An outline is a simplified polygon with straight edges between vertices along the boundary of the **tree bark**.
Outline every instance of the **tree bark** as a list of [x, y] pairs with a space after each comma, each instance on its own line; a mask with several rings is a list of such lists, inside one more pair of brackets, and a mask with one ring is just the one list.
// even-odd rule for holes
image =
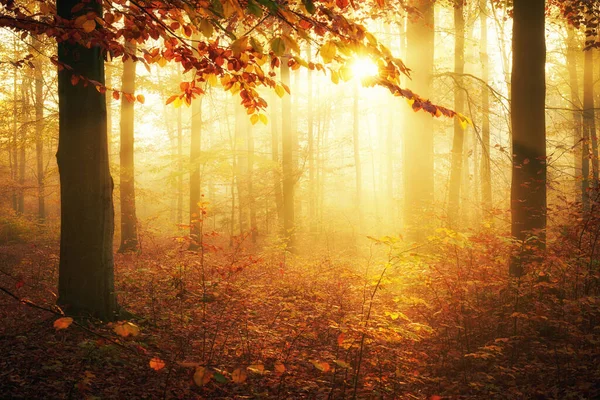
[[[460, 211], [461, 183], [463, 168], [464, 130], [459, 119], [455, 117], [454, 122], [454, 132], [452, 152], [448, 212], [449, 226], [455, 229], [459, 222]], [[464, 70], [464, 63], [465, 26], [463, 0], [457, 0], [454, 5], [454, 20], [455, 36], [454, 59], [455, 84], [454, 91], [454, 109], [456, 112], [463, 113], [465, 98], [462, 77]]]
[[190, 223], [190, 235], [191, 239], [190, 246], [190, 250], [194, 250], [198, 248], [200, 241], [200, 218], [202, 218], [201, 212], [199, 204], [201, 200], [201, 177], [200, 173], [201, 151], [202, 129], [202, 97], [198, 97], [192, 100], [191, 136], [190, 141], [190, 196], [189, 200], [190, 216], [189, 225]]
[[[511, 89], [512, 94], [511, 121], [513, 136], [512, 151], [513, 157], [511, 195], [511, 213], [512, 219], [511, 230], [513, 237], [520, 241], [534, 240], [540, 248], [545, 248], [546, 210], [546, 143], [545, 120], [545, 68], [546, 56], [545, 33], [545, 0], [515, 0], [513, 18], [513, 59]], [[529, 252], [523, 252], [510, 260], [510, 273], [515, 276], [520, 276], [523, 272], [523, 265], [531, 259]]]
[[[135, 201], [134, 132], [134, 110], [135, 102], [122, 95], [121, 102], [120, 143], [120, 187], [121, 222], [121, 241], [119, 249], [120, 253], [138, 250], [137, 223]], [[123, 63], [122, 88], [123, 92], [132, 96], [135, 92], [135, 88], [136, 62], [130, 57]], [[135, 55], [136, 49], [136, 45], [132, 43], [128, 42], [125, 47], [128, 54]]]
[[[36, 154], [36, 170], [38, 189], [38, 219], [40, 223], [44, 222], [46, 217], [45, 212], [45, 186], [44, 177], [45, 171], [43, 163], [44, 139], [44, 107], [43, 84], [42, 64], [39, 56], [34, 58], [34, 63], [35, 69], [34, 73], [35, 83], [35, 132]], [[31, 46], [36, 46], [35, 42], [40, 43], [36, 36], [32, 36]]]
[[355, 168], [355, 188], [356, 192], [355, 208], [357, 215], [359, 232], [362, 232], [364, 227], [364, 220], [362, 206], [362, 168], [360, 154], [360, 149], [359, 134], [360, 130], [359, 123], [359, 84], [358, 79], [355, 79], [353, 91], [353, 148]]
[[[408, 113], [405, 135], [404, 161], [405, 207], [405, 221], [407, 237], [417, 241], [422, 240], [426, 237], [427, 228], [422, 221], [430, 220], [433, 209], [434, 191], [433, 144], [433, 119], [426, 112]], [[410, 3], [419, 11], [422, 17], [409, 18], [407, 29], [407, 65], [418, 66], [412, 72], [411, 90], [425, 98], [430, 98], [431, 90], [434, 56], [434, 0], [414, 0]]]
[[[295, 170], [294, 157], [294, 136], [292, 131], [291, 110], [291, 96], [286, 94], [282, 100], [282, 161], [283, 183], [284, 236], [287, 240], [287, 250], [294, 251], [295, 241], [294, 201], [295, 183], [296, 180], [294, 174]], [[289, 86], [290, 82], [290, 70], [287, 64], [289, 58], [283, 57], [281, 61], [281, 79], [283, 83]]]
[[[63, 68], [58, 71], [59, 118], [59, 144], [57, 156], [61, 188], [61, 232], [58, 295], [58, 303], [70, 313], [89, 314], [105, 320], [112, 320], [116, 317], [117, 305], [114, 289], [113, 248], [114, 217], [112, 196], [113, 182], [110, 174], [108, 161], [105, 96], [92, 85], [71, 84], [72, 75], [87, 77], [104, 84], [104, 67], [103, 52], [100, 47], [92, 44], [89, 48], [67, 41], [58, 43], [58, 60], [73, 69]], [[77, 13], [72, 12], [73, 7], [80, 4], [81, 0], [57, 0], [57, 11], [59, 16], [68, 20], [90, 11], [102, 15], [102, 7], [100, 2], [84, 3], [82, 10]]]
[[[313, 100], [313, 74], [312, 70], [308, 69], [307, 72], [308, 77], [307, 81], [308, 89], [307, 119], [308, 127], [307, 131], [308, 135], [308, 158], [309, 180], [309, 229], [311, 233], [315, 233], [317, 229], [316, 220], [316, 184], [315, 180], [314, 139], [314, 123]], [[307, 48], [307, 59], [310, 63], [312, 60], [312, 49], [310, 45]]]
[[[583, 103], [583, 109], [584, 151], [582, 155], [587, 170], [583, 178], [582, 191], [584, 210], [589, 209], [590, 195], [590, 190], [598, 188], [598, 147], [595, 121], [594, 98], [594, 54], [592, 49], [585, 50], [584, 61]], [[589, 173], [590, 158], [591, 160], [591, 177]]]
[[487, 3], [488, 0], [480, 0], [480, 22], [481, 30], [480, 51], [482, 87], [482, 121], [481, 136], [482, 144], [481, 167], [481, 182], [482, 204], [485, 215], [489, 218], [489, 212], [491, 211], [493, 202], [492, 194], [491, 173], [490, 138], [489, 95], [489, 90], [488, 86], [489, 78], [488, 32], [487, 25], [487, 14], [488, 10]]

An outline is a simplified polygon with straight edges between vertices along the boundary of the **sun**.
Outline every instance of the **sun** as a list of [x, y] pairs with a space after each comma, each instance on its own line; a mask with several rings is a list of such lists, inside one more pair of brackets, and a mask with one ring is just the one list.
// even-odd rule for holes
[[367, 58], [356, 58], [351, 65], [352, 73], [353, 71], [353, 76], [361, 80], [365, 78], [376, 76], [378, 73], [378, 66], [371, 60]]

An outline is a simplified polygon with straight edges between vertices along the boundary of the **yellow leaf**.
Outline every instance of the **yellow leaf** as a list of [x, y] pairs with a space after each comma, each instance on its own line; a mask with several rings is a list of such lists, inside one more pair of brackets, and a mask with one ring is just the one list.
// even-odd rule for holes
[[69, 317], [63, 317], [56, 320], [53, 325], [56, 330], [60, 330], [68, 328], [73, 322], [73, 318]]
[[285, 35], [282, 35], [282, 38], [287, 48], [289, 48], [295, 52], [299, 54], [300, 52], [300, 48], [297, 42], [292, 38], [288, 35], [283, 34]]
[[113, 328], [114, 332], [120, 336], [125, 337], [132, 336], [134, 337], [139, 335], [140, 334], [140, 330], [138, 326], [130, 322], [121, 322], [116, 324]]
[[265, 373], [264, 372], [264, 365], [262, 364], [254, 364], [247, 367], [247, 368], [249, 371], [261, 374]]
[[332, 70], [331, 73], [331, 80], [334, 84], [338, 84], [339, 82], [339, 74], [336, 72]]
[[326, 362], [322, 362], [315, 360], [314, 360], [310, 362], [319, 370], [323, 372], [327, 372], [331, 369], [330, 365]]
[[84, 32], [89, 33], [93, 31], [96, 28], [96, 24], [95, 20], [91, 19], [86, 21], [81, 25], [84, 31]]
[[330, 40], [323, 45], [320, 50], [320, 54], [325, 64], [330, 63], [335, 57], [337, 53], [337, 47], [335, 43], [334, 42]]
[[339, 367], [347, 369], [351, 369], [351, 365], [346, 362], [341, 360], [334, 360], [335, 364], [337, 364]]
[[208, 19], [201, 19], [199, 28], [202, 33], [206, 38], [210, 38], [212, 36], [213, 32], [213, 26]]
[[247, 375], [245, 371], [239, 367], [232, 372], [232, 381], [235, 383], [242, 383], [247, 380]]
[[208, 383], [211, 379], [213, 374], [213, 372], [204, 367], [201, 366], [197, 367], [195, 372], [193, 376], [193, 380], [196, 385], [201, 387]]
[[167, 64], [167, 60], [163, 57], [161, 56], [158, 60], [157, 62], [158, 64], [161, 68], [163, 67]]
[[285, 89], [280, 85], [276, 85], [274, 91], [275, 89], [276, 94], [282, 99], [285, 94]]
[[339, 75], [344, 82], [347, 82], [354, 76], [352, 68], [347, 65], [343, 65], [340, 69], [339, 71]]
[[177, 97], [173, 102], [174, 107], [177, 108], [181, 107], [182, 103], [182, 99], [178, 97]]
[[155, 357], [150, 360], [149, 365], [151, 369], [158, 371], [164, 368], [165, 366], [165, 362], [159, 358]]
[[269, 124], [268, 123], [268, 119], [266, 115], [264, 114], [259, 114], [259, 116], [260, 122], [261, 122], [265, 125]]
[[286, 368], [284, 364], [279, 361], [277, 361], [274, 366], [275, 372], [278, 374], [282, 374], [285, 372]]
[[253, 126], [254, 125], [259, 121], [259, 116], [257, 114], [253, 114], [250, 119], [250, 120]]

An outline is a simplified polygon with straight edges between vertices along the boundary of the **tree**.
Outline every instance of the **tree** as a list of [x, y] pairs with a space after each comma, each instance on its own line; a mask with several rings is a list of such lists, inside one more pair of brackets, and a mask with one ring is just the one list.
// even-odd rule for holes
[[125, 46], [127, 53], [124, 57], [122, 80], [122, 89], [124, 94], [121, 98], [120, 144], [120, 191], [121, 213], [121, 240], [119, 252], [125, 252], [134, 251], [138, 250], [137, 223], [135, 200], [134, 133], [134, 107], [135, 99], [133, 94], [135, 90], [136, 67], [135, 56], [137, 46], [132, 42], [127, 42]]
[[[35, 114], [35, 132], [36, 154], [36, 170], [38, 189], [38, 219], [42, 224], [45, 220], [45, 186], [44, 177], [45, 173], [43, 156], [44, 146], [44, 101], [42, 64], [39, 56], [34, 59], [35, 72], [34, 70], [35, 88], [35, 96], [34, 100]], [[31, 45], [35, 46], [40, 43], [37, 36], [31, 35]]]
[[[543, 249], [545, 241], [546, 215], [546, 177], [545, 80], [546, 47], [545, 42], [545, 0], [515, 0], [513, 14], [513, 60], [511, 86], [511, 123], [513, 136], [512, 151], [513, 156], [511, 194], [511, 233], [517, 240], [525, 242], [533, 240]], [[523, 264], [529, 260], [530, 251], [525, 251], [511, 259], [510, 273], [518, 277], [523, 271]]]
[[[293, 251], [295, 244], [294, 197], [296, 179], [294, 175], [295, 167], [293, 160], [293, 153], [294, 145], [293, 134], [291, 126], [291, 101], [290, 96], [284, 96], [282, 100], [282, 162], [283, 182], [282, 189], [284, 221], [283, 225], [284, 231], [284, 236], [287, 240], [287, 248]], [[290, 80], [290, 69], [288, 65], [288, 58], [284, 57], [282, 62], [281, 69], [281, 79], [284, 84], [289, 86]]]
[[[423, 113], [416, 113], [407, 118], [405, 137], [404, 168], [405, 198], [405, 218], [407, 231], [413, 240], [422, 240], [426, 234], [422, 224], [422, 218], [432, 211], [434, 187], [433, 152], [433, 119]], [[433, 69], [434, 51], [434, 0], [428, 0], [411, 2], [418, 11], [420, 15], [409, 18], [407, 29], [407, 64], [420, 66], [412, 74], [412, 85], [417, 93], [426, 98], [430, 95]]]
[[489, 89], [488, 85], [489, 79], [488, 33], [487, 24], [487, 12], [488, 14], [487, 0], [479, 0], [480, 24], [481, 34], [480, 47], [482, 90], [482, 120], [481, 131], [482, 149], [481, 164], [480, 168], [481, 172], [481, 182], [482, 204], [485, 212], [489, 213], [492, 207], [491, 161], [490, 152], [490, 144]]
[[[61, 188], [61, 230], [58, 303], [73, 313], [91, 314], [102, 319], [111, 320], [116, 317], [117, 305], [114, 289], [113, 254], [114, 211], [112, 198], [113, 184], [109, 169], [108, 158], [105, 96], [91, 84], [84, 85], [81, 81], [81, 76], [104, 84], [104, 57], [102, 48], [92, 43], [88, 47], [69, 39], [58, 43], [59, 145], [57, 155]], [[57, 15], [66, 20], [71, 20], [90, 11], [100, 15], [103, 9], [100, 2], [82, 2], [78, 0], [57, 0]], [[81, 11], [72, 11], [77, 6]]]
[[[201, 234], [199, 225], [200, 215], [201, 185], [200, 164], [202, 132], [202, 97], [192, 100], [191, 134], [190, 135], [190, 195], [189, 199], [190, 225], [190, 235], [191, 239], [190, 246], [190, 250], [196, 250], [201, 239], [199, 236]], [[195, 34], [192, 39], [197, 42], [200, 38], [198, 34]], [[195, 80], [191, 83], [195, 85]]]

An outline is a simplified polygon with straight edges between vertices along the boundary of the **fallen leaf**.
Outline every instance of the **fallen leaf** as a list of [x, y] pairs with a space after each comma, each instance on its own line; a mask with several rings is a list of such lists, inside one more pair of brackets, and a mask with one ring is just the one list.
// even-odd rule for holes
[[211, 379], [213, 374], [213, 372], [204, 367], [201, 366], [197, 367], [195, 372], [193, 376], [194, 383], [198, 386], [201, 386], [199, 387], [206, 385]]
[[69, 317], [63, 317], [56, 320], [55, 320], [53, 325], [56, 330], [60, 330], [68, 328], [73, 322], [73, 318]]
[[165, 366], [165, 362], [159, 358], [155, 357], [150, 360], [149, 365], [151, 368], [157, 371], [158, 371], [164, 368]]

